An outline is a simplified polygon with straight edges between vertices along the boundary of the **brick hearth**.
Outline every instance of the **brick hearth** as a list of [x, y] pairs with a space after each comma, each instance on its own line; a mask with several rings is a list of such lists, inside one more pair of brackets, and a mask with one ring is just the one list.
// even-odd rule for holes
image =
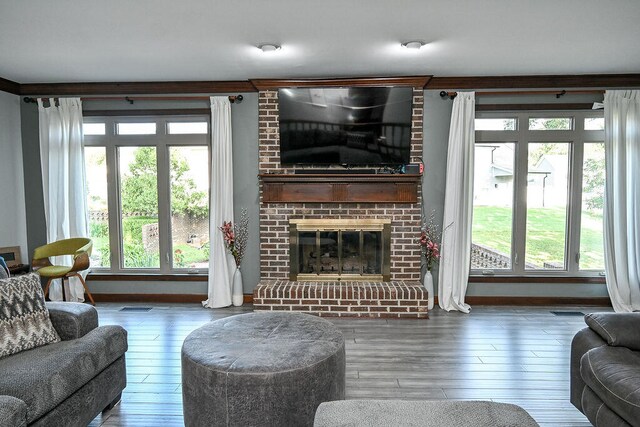
[[253, 303], [256, 310], [282, 310], [309, 313], [324, 317], [368, 317], [391, 318], [428, 318], [427, 307], [427, 293], [419, 282], [299, 282], [282, 280], [260, 283], [255, 290]]

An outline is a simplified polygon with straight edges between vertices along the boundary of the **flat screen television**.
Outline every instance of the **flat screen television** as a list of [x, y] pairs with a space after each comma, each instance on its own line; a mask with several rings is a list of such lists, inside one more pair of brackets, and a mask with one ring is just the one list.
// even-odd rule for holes
[[334, 87], [332, 88], [284, 88], [279, 90], [280, 161], [284, 165], [327, 165], [372, 166], [385, 165], [396, 166], [410, 163], [412, 104], [413, 89], [409, 87], [358, 87], [344, 88]]

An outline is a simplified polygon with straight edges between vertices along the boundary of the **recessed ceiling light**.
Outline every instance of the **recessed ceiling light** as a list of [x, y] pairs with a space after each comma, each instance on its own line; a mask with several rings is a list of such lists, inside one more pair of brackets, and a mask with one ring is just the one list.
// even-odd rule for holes
[[423, 46], [425, 45], [425, 43], [421, 41], [409, 41], [401, 44], [402, 47], [409, 49], [413, 49], [418, 50]]
[[257, 47], [260, 49], [265, 53], [273, 52], [277, 51], [281, 49], [281, 45], [271, 44], [267, 43], [269, 44], [263, 44]]

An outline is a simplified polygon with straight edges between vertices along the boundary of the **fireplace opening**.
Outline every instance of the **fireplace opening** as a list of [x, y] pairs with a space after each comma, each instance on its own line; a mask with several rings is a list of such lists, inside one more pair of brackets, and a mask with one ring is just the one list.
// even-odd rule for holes
[[390, 219], [360, 219], [356, 220], [332, 219], [309, 220], [299, 219], [291, 219], [290, 224], [290, 279], [299, 281], [310, 280], [355, 280], [390, 281]]

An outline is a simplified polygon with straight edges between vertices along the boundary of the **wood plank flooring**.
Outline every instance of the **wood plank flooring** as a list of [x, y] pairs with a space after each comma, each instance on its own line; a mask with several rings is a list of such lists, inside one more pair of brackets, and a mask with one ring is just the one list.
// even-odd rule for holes
[[[502, 307], [476, 306], [469, 315], [433, 310], [428, 320], [358, 319], [330, 318], [343, 332], [346, 340], [347, 364], [346, 399], [467, 400], [490, 400], [517, 404], [523, 407], [543, 426], [589, 426], [588, 420], [569, 403], [569, 363], [570, 343], [574, 334], [585, 326], [581, 316], [555, 316], [549, 311], [611, 311], [603, 307]], [[122, 402], [111, 411], [96, 418], [90, 426], [182, 426], [180, 351], [183, 340], [192, 331], [207, 322], [228, 316], [253, 311], [251, 306], [213, 310], [201, 308], [198, 304], [131, 304], [99, 303], [100, 324], [120, 324], [128, 330], [127, 366], [128, 384], [123, 394]], [[153, 307], [149, 312], [119, 311], [124, 307]]]

